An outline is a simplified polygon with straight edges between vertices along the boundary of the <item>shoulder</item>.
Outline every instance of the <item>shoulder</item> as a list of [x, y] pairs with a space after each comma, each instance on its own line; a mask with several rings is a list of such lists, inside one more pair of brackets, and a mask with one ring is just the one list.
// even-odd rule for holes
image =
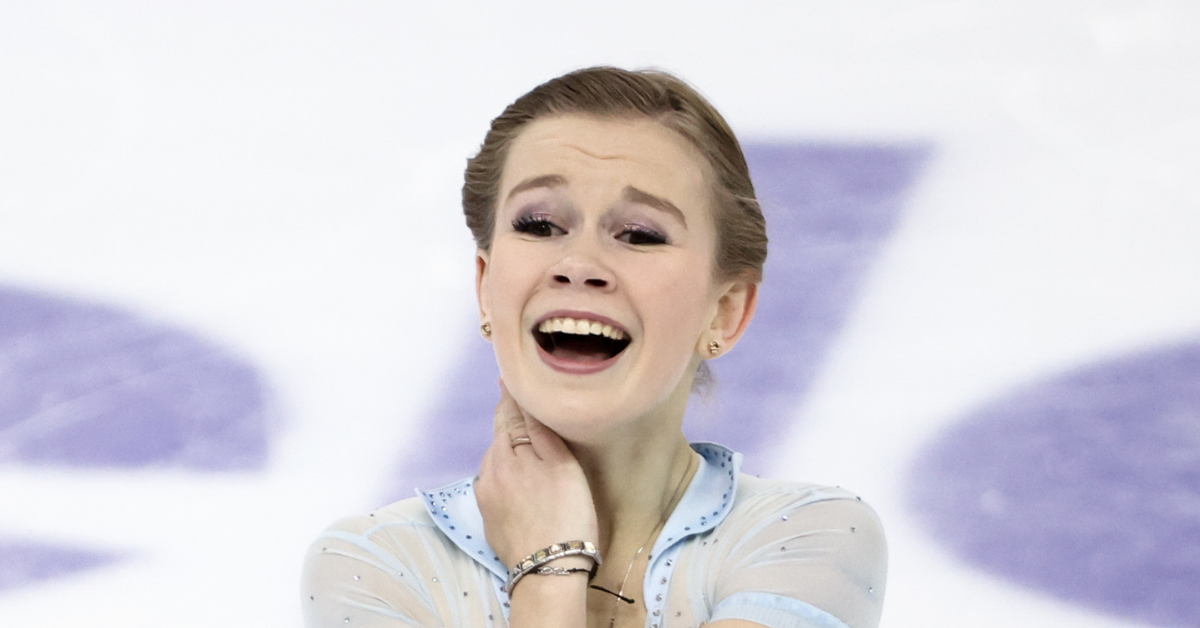
[[854, 571], [879, 572], [886, 569], [886, 542], [881, 521], [873, 509], [857, 495], [842, 488], [809, 483], [763, 479], [742, 474], [740, 478], [734, 504], [726, 522], [726, 532], [744, 539], [754, 539], [763, 544], [774, 545], [778, 540], [804, 537], [804, 545], [819, 544], [840, 567]]
[[308, 566], [346, 560], [363, 561], [397, 569], [404, 563], [434, 559], [438, 555], [453, 554], [453, 544], [439, 531], [419, 498], [408, 498], [367, 513], [346, 517], [335, 522], [315, 538], [305, 559]]
[[435, 525], [420, 498], [414, 497], [395, 502], [367, 513], [342, 518], [326, 529], [325, 534], [333, 533], [339, 535], [347, 534], [365, 536], [370, 536], [385, 530], [398, 528], [403, 529], [435, 528]]
[[882, 525], [875, 512], [852, 492], [839, 488], [806, 483], [769, 480], [741, 475], [733, 507], [708, 547], [721, 546], [713, 554], [720, 558], [720, 573], [714, 574], [714, 598], [720, 600], [712, 619], [744, 619], [764, 623], [765, 613], [787, 611], [798, 617], [831, 616], [818, 622], [798, 625], [877, 626], [886, 584], [887, 554]]
[[442, 625], [439, 609], [450, 599], [435, 583], [454, 580], [464, 562], [450, 541], [443, 536], [419, 499], [413, 498], [394, 503], [369, 513], [344, 518], [334, 523], [315, 539], [305, 555], [301, 581], [303, 610], [306, 626], [374, 625], [419, 626]]
[[761, 517], [773, 511], [781, 515], [790, 514], [803, 514], [808, 511], [839, 513], [848, 518], [869, 518], [877, 524], [878, 519], [872, 508], [856, 494], [840, 487], [801, 482], [765, 479], [740, 473], [733, 509], [730, 516], [752, 514]]

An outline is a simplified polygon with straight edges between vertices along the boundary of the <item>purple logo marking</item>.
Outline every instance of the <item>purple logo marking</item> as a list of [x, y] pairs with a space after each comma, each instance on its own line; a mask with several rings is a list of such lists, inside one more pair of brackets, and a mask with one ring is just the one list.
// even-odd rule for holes
[[172, 466], [198, 470], [252, 470], [262, 467], [267, 451], [263, 388], [252, 366], [185, 332], [149, 322], [111, 308], [0, 287], [0, 460], [75, 467], [119, 467]]
[[[149, 322], [109, 307], [0, 287], [0, 463], [87, 468], [175, 467], [199, 471], [243, 471], [261, 468], [267, 456], [267, 431], [264, 419], [264, 393], [257, 374], [250, 365], [185, 332]], [[0, 537], [0, 590], [107, 564], [119, 558], [114, 554]], [[30, 508], [31, 504], [14, 504], [18, 508]]]
[[[928, 151], [919, 148], [785, 144], [747, 146], [747, 156], [767, 219], [771, 246], [757, 317], [738, 349], [714, 363], [721, 406], [727, 416], [718, 421], [689, 427], [690, 438], [720, 442], [748, 454], [746, 469], [753, 473], [756, 457], [780, 431], [789, 411], [802, 399], [828, 347], [855, 299], [859, 282], [898, 219], [906, 191], [918, 175]], [[434, 487], [474, 472], [491, 438], [490, 422], [496, 402], [498, 373], [489, 344], [477, 342], [458, 364], [419, 441], [425, 446], [402, 467], [397, 488], [388, 498], [407, 496], [413, 486]]]
[[117, 557], [112, 554], [45, 544], [32, 541], [0, 540], [0, 591], [38, 581], [57, 577], [102, 566], [113, 562]]
[[942, 434], [918, 459], [910, 483], [911, 504], [934, 536], [969, 562], [1060, 597], [1137, 620], [1168, 626], [1200, 626], [1200, 435], [1200, 345], [1188, 344], [1135, 355], [1038, 383], [1007, 398], [993, 402]]

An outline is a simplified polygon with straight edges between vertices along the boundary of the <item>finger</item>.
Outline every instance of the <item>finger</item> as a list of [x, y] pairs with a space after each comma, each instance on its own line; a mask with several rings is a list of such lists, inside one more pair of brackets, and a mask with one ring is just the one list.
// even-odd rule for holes
[[504, 456], [507, 452], [511, 452], [513, 435], [514, 423], [519, 424], [523, 431], [523, 418], [518, 407], [513, 399], [501, 381], [500, 388], [501, 395], [495, 410], [493, 443], [498, 449], [498, 455]]
[[497, 433], [493, 440], [498, 444], [503, 443], [514, 456], [521, 456], [536, 455], [531, 446], [532, 441], [529, 435], [526, 416], [501, 380], [500, 382], [501, 398], [496, 411]]
[[570, 455], [569, 449], [559, 435], [532, 416], [525, 416], [525, 426], [530, 438], [533, 449], [540, 459], [547, 460], [560, 460]]

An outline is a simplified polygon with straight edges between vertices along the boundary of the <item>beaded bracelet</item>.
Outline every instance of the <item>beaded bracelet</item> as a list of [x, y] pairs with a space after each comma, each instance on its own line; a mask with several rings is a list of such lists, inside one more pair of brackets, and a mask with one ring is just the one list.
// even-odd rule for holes
[[[511, 568], [508, 573], [508, 579], [502, 590], [510, 594], [518, 581], [525, 576], [552, 561], [569, 556], [581, 555], [593, 560], [593, 566], [589, 573], [589, 579], [594, 576], [601, 563], [601, 558], [593, 543], [586, 541], [571, 541], [562, 543], [557, 543], [531, 554]], [[553, 571], [549, 573], [557, 574], [559, 572]]]

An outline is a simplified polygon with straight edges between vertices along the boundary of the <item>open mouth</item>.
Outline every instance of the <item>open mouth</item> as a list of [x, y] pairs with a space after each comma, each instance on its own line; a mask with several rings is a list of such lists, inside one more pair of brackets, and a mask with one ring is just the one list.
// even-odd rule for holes
[[538, 324], [533, 332], [536, 341], [544, 351], [558, 359], [576, 362], [591, 363], [599, 363], [612, 359], [624, 350], [631, 342], [629, 335], [623, 330], [609, 324], [587, 319], [566, 317], [554, 317], [545, 320]]

